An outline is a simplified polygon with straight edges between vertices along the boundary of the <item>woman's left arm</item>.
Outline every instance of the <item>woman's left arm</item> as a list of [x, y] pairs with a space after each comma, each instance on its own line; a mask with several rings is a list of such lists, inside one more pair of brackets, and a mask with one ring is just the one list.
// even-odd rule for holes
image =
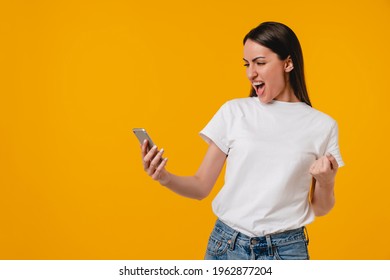
[[310, 173], [313, 177], [313, 190], [311, 198], [311, 203], [315, 216], [321, 216], [326, 215], [333, 207], [335, 203], [334, 188], [335, 182], [335, 178], [338, 168], [338, 164], [335, 158], [331, 154], [327, 154], [327, 155], [320, 158], [313, 163], [310, 169]]

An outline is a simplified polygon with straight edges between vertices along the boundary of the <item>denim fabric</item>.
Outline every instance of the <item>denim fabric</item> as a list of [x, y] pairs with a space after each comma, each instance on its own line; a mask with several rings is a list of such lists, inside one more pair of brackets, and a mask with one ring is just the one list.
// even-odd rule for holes
[[205, 257], [206, 260], [309, 260], [308, 247], [308, 240], [305, 234], [305, 227], [274, 234], [258, 237], [250, 237], [239, 232], [231, 228], [218, 219], [210, 236]]

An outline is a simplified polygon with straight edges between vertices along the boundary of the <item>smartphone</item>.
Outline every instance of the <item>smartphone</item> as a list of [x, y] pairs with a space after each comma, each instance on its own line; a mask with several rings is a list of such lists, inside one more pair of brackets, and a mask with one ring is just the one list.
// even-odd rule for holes
[[154, 143], [151, 138], [148, 134], [144, 128], [133, 128], [133, 131], [135, 135], [138, 139], [141, 144], [143, 144], [144, 140], [147, 139], [148, 141], [148, 145], [149, 151], [154, 145]]

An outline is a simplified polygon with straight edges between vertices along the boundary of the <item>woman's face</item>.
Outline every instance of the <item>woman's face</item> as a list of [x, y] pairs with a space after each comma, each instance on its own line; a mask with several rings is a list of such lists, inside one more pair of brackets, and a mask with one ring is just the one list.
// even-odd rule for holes
[[277, 54], [271, 50], [251, 40], [246, 40], [244, 47], [244, 59], [248, 78], [256, 92], [258, 97], [262, 103], [268, 103], [273, 100], [289, 102], [299, 102], [295, 95], [289, 81], [289, 73], [293, 68], [292, 61], [289, 56], [286, 60], [280, 60]]

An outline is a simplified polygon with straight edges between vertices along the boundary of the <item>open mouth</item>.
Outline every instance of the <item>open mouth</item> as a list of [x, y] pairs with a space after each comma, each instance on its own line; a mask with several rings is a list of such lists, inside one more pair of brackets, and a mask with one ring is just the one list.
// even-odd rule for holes
[[258, 90], [261, 90], [264, 86], [265, 85], [264, 82], [253, 82], [252, 84], [254, 88], [255, 88], [257, 93], [260, 91]]

